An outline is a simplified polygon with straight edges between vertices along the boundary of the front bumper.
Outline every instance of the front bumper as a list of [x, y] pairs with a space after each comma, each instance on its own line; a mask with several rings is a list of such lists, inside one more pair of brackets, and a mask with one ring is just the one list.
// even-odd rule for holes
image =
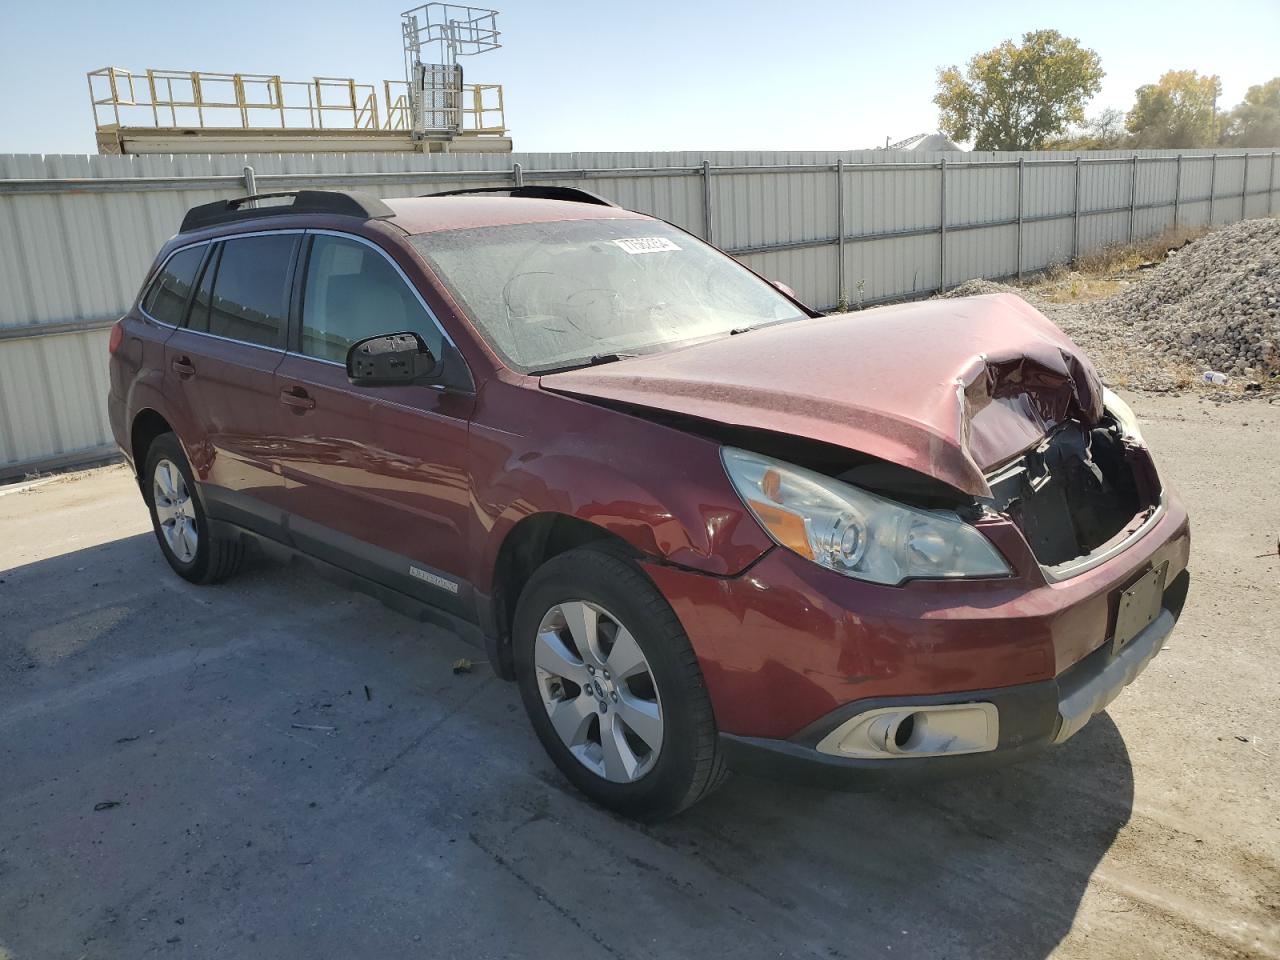
[[[965, 775], [1021, 761], [1076, 734], [1146, 668], [1163, 646], [1181, 611], [1190, 582], [1185, 570], [1166, 588], [1159, 616], [1113, 657], [1109, 643], [1053, 680], [958, 694], [860, 700], [833, 711], [791, 738], [785, 740], [721, 734], [721, 745], [730, 768], [742, 773], [817, 785], [866, 789]], [[999, 734], [995, 749], [953, 756], [868, 758], [840, 756], [820, 750], [818, 746], [834, 732], [855, 725], [861, 715], [890, 708], [910, 709], [961, 704], [991, 704], [999, 714]]]
[[[912, 581], [895, 588], [845, 578], [777, 547], [737, 577], [714, 577], [669, 565], [641, 562], [680, 619], [698, 658], [731, 764], [743, 769], [808, 766], [811, 773], [889, 770], [888, 778], [944, 775], [1016, 760], [1075, 732], [1139, 672], [1159, 648], [1185, 598], [1190, 541], [1188, 516], [1177, 497], [1167, 490], [1164, 510], [1128, 548], [1074, 577], [1058, 580], [1047, 577], [1014, 527], [986, 529], [1017, 570], [1013, 577], [985, 580]], [[816, 743], [855, 713], [889, 705], [979, 702], [995, 703], [1000, 714], [997, 748], [961, 755], [852, 759], [818, 752]], [[1134, 653], [1110, 660], [1120, 596], [1153, 568], [1168, 564], [1163, 610]]]

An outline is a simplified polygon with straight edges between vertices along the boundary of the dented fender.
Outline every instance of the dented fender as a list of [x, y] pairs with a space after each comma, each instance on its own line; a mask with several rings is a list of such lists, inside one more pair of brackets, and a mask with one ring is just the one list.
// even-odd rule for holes
[[[491, 584], [501, 544], [520, 521], [540, 513], [560, 514], [590, 523], [621, 539], [649, 558], [718, 576], [730, 576], [741, 572], [774, 545], [743, 506], [724, 472], [717, 443], [659, 424], [543, 392], [491, 381], [480, 395], [471, 435], [476, 531], [480, 546], [472, 581], [480, 585]], [[554, 436], [546, 430], [547, 423], [555, 423]]]

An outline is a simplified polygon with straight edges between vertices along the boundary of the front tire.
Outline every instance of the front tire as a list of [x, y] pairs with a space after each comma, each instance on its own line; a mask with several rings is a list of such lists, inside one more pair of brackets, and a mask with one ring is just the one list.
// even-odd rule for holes
[[143, 493], [151, 514], [154, 532], [167, 562], [178, 575], [191, 582], [203, 584], [221, 582], [237, 571], [243, 559], [244, 547], [240, 541], [216, 538], [211, 534], [204, 509], [196, 493], [196, 485], [183, 449], [176, 436], [172, 432], [159, 435], [148, 448], [143, 475]]
[[536, 571], [522, 593], [516, 609], [513, 639], [516, 675], [526, 710], [543, 746], [564, 775], [589, 798], [624, 815], [649, 822], [673, 816], [714, 790], [725, 777], [711, 704], [696, 657], [674, 612], [656, 587], [630, 559], [613, 549], [588, 546], [555, 557]]

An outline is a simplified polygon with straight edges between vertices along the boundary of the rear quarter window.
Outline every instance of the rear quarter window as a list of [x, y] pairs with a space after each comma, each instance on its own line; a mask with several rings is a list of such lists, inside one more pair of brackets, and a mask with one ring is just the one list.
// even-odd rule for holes
[[142, 309], [154, 320], [174, 326], [181, 325], [197, 269], [205, 251], [205, 246], [196, 246], [179, 251], [171, 256], [154, 278], [142, 301]]

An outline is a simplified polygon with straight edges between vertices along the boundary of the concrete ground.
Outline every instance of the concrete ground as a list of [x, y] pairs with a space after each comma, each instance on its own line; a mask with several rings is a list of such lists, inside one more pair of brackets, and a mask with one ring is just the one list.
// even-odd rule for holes
[[[641, 827], [592, 807], [566, 785], [533, 738], [513, 687], [494, 678], [478, 653], [450, 637], [294, 568], [259, 563], [224, 587], [194, 588], [172, 575], [161, 558], [136, 489], [123, 467], [95, 470], [0, 494], [0, 957], [694, 957], [1280, 957], [1280, 602], [1280, 486], [1280, 405], [1136, 398], [1164, 473], [1186, 496], [1195, 524], [1192, 593], [1182, 624], [1143, 678], [1066, 746], [1029, 763], [981, 778], [877, 796], [828, 793], [738, 778], [699, 807], [663, 826]], [[480, 660], [470, 675], [450, 672], [459, 656]]]

